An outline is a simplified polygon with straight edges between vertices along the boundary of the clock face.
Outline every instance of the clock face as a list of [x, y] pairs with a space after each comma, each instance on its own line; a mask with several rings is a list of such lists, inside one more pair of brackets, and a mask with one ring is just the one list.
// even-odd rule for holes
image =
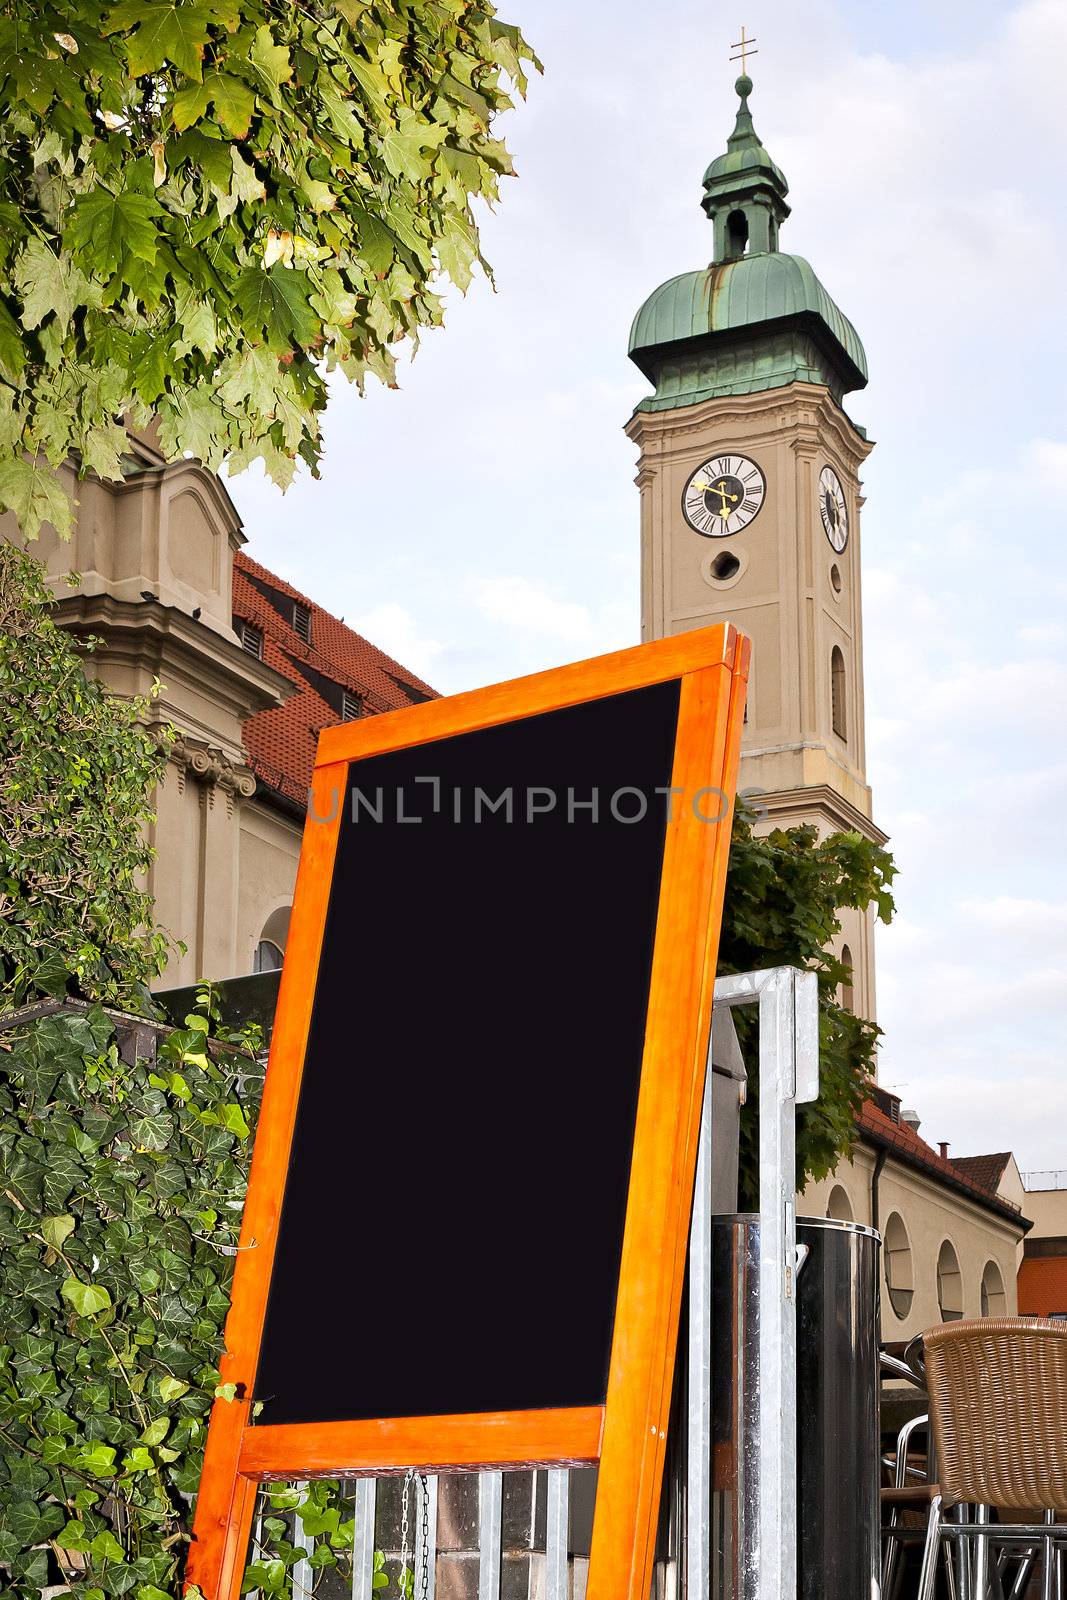
[[764, 504], [766, 484], [762, 470], [750, 459], [734, 454], [723, 454], [709, 459], [695, 470], [687, 482], [682, 497], [683, 514], [691, 527], [700, 534], [709, 537], [723, 537], [741, 532], [756, 516]]
[[849, 531], [847, 507], [841, 483], [832, 467], [828, 465], [821, 470], [819, 482], [819, 505], [821, 518], [825, 533], [834, 550], [839, 553], [843, 552], [847, 544]]

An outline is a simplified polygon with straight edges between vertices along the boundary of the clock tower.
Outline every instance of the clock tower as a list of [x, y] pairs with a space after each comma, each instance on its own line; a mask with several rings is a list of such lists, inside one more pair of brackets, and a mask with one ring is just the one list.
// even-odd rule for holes
[[[655, 388], [639, 403], [626, 429], [640, 451], [637, 481], [641, 494], [642, 636], [651, 639], [730, 619], [750, 635], [754, 645], [739, 783], [764, 817], [759, 830], [810, 822], [821, 834], [853, 829], [880, 843], [886, 837], [874, 823], [865, 767], [859, 513], [862, 502], [860, 467], [873, 446], [843, 409], [843, 396], [867, 383], [866, 359], [858, 336], [804, 259], [779, 251], [779, 231], [789, 214], [786, 179], [755, 133], [749, 106], [752, 80], [743, 74], [735, 85], [741, 102], [726, 151], [706, 169], [702, 204], [714, 231], [711, 265], [671, 279], [651, 295], [634, 318], [628, 353]], [[851, 1002], [858, 1014], [875, 1017], [872, 918], [845, 908], [838, 949], [853, 971]]]

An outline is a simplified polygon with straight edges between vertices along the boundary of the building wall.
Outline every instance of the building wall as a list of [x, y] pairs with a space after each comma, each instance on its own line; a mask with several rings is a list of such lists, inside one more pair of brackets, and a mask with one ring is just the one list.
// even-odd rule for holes
[[1067, 1189], [1029, 1190], [1025, 1192], [1025, 1205], [1026, 1213], [1034, 1223], [1030, 1238], [1067, 1236]]
[[[943, 1245], [950, 1244], [959, 1266], [958, 1288], [958, 1308], [964, 1317], [982, 1316], [982, 1278], [1003, 1297], [991, 1300], [989, 1314], [1016, 1315], [1016, 1267], [1023, 1222], [1013, 1223], [889, 1156], [878, 1179], [879, 1230], [882, 1234], [882, 1336], [887, 1341], [905, 1340], [943, 1320], [938, 1291], [938, 1264]], [[873, 1147], [859, 1142], [850, 1161], [842, 1162], [833, 1176], [809, 1185], [797, 1203], [801, 1215], [842, 1215], [842, 1194], [846, 1197], [852, 1220], [872, 1226], [871, 1188], [877, 1154]], [[910, 1278], [912, 1293], [904, 1314], [894, 1308], [886, 1276], [887, 1267], [901, 1285]], [[906, 1259], [885, 1247], [902, 1241], [893, 1218], [899, 1218], [908, 1254]]]
[[302, 832], [302, 823], [255, 799], [242, 810], [239, 855], [239, 891], [235, 945], [236, 972], [251, 973], [257, 944], [266, 938], [284, 952], [288, 931], [288, 916], [292, 905]]

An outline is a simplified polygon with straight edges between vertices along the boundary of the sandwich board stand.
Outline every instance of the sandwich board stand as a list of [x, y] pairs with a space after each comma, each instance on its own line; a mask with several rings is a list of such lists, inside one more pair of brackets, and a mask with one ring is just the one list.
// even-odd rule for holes
[[[225, 1337], [220, 1381], [231, 1388], [212, 1411], [186, 1579], [211, 1600], [238, 1600], [258, 1484], [265, 1481], [545, 1466], [598, 1465], [587, 1600], [647, 1600], [685, 1264], [749, 653], [745, 636], [723, 624], [503, 684], [324, 730], [320, 739]], [[418, 1303], [383, 1304], [382, 1285], [396, 1260], [418, 1260]], [[357, 1258], [346, 1243], [353, 1215], [364, 1233]]]

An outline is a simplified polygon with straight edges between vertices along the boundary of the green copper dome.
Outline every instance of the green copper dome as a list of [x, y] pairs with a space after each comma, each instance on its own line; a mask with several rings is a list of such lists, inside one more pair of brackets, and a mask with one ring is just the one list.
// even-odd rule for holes
[[826, 385], [839, 402], [845, 393], [866, 386], [866, 357], [856, 330], [835, 304], [806, 260], [778, 251], [778, 229], [789, 214], [786, 179], [758, 139], [747, 104], [753, 83], [744, 75], [735, 84], [741, 103], [726, 152], [711, 163], [705, 174], [702, 205], [714, 227], [713, 260], [708, 268], [679, 275], [660, 286], [641, 307], [632, 325], [628, 354], [656, 387], [656, 394], [641, 402], [639, 409], [668, 409], [718, 395], [750, 393], [802, 381]]

